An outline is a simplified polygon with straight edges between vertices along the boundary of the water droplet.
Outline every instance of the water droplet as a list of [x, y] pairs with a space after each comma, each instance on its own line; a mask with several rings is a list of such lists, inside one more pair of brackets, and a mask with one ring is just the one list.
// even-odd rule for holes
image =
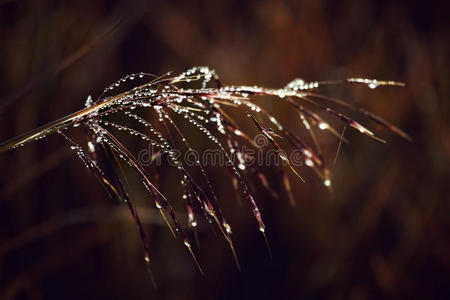
[[311, 159], [307, 159], [306, 158], [305, 163], [308, 167], [313, 167], [314, 165], [313, 161]]
[[329, 125], [327, 123], [323, 122], [322, 122], [318, 125], [321, 130], [324, 130], [329, 128]]
[[88, 145], [89, 150], [91, 153], [95, 152], [95, 148], [94, 144], [90, 141], [89, 140]]
[[312, 153], [308, 150], [304, 150], [303, 152], [307, 157], [311, 158], [312, 157]]
[[378, 87], [380, 85], [376, 82], [372, 82], [368, 84], [368, 87], [372, 89], [374, 89]]
[[230, 234], [232, 233], [231, 226], [228, 224], [224, 222], [223, 224], [225, 228], [227, 233]]

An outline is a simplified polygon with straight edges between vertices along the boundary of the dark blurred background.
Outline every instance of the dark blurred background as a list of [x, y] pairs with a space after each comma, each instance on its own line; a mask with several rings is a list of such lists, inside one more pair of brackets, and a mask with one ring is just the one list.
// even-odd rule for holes
[[[313, 173], [305, 170], [306, 185], [290, 177], [298, 205], [291, 207], [275, 171], [266, 170], [268, 178], [283, 197], [274, 200], [256, 183], [253, 188], [267, 226], [273, 257], [269, 258], [262, 238], [247, 203], [237, 203], [228, 181], [215, 174], [213, 178], [225, 215], [232, 226], [242, 272], [238, 272], [226, 243], [205, 225], [201, 226], [199, 258], [206, 274], [202, 277], [179, 239], [175, 240], [154, 210], [152, 202], [136, 179], [131, 178], [132, 196], [138, 204], [149, 236], [153, 270], [159, 287], [155, 291], [146, 272], [138, 232], [125, 208], [111, 199], [58, 135], [0, 155], [0, 299], [257, 299], [450, 299], [450, 231], [449, 162], [450, 154], [449, 59], [449, 19], [446, 7], [430, 1], [294, 1], [88, 1], [52, 1], [2, 0], [0, 5], [0, 141], [5, 140], [82, 108], [87, 95], [99, 96], [105, 86], [130, 72], [163, 74], [168, 71], [181, 72], [194, 65], [208, 65], [219, 73], [224, 83], [280, 87], [296, 77], [315, 80], [361, 77], [403, 81], [406, 88], [384, 87], [373, 90], [356, 86], [345, 86], [323, 89], [324, 93], [352, 100], [399, 126], [413, 137], [412, 143], [365, 122], [389, 143], [384, 145], [348, 129], [346, 136], [351, 142], [343, 146], [337, 164], [332, 167], [335, 197], [331, 197]], [[163, 173], [159, 186], [181, 212], [183, 206], [177, 176]], [[294, 128], [300, 128], [299, 119], [290, 117], [289, 108], [266, 100], [265, 107]], [[322, 136], [329, 149], [326, 158], [332, 162], [337, 140]], [[204, 139], [197, 138], [196, 144], [204, 143]]]

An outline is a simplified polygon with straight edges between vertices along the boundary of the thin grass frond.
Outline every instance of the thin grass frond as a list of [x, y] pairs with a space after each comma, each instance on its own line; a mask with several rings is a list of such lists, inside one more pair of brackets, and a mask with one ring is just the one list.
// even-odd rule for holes
[[[291, 204], [296, 204], [287, 172], [292, 172], [298, 180], [305, 182], [300, 169], [305, 166], [312, 169], [332, 193], [331, 173], [327, 167], [321, 146], [320, 136], [314, 131], [327, 131], [339, 141], [334, 163], [338, 156], [342, 143], [347, 143], [343, 133], [348, 126], [377, 141], [386, 143], [369, 129], [346, 115], [327, 106], [327, 102], [350, 109], [405, 139], [412, 140], [407, 134], [387, 121], [364, 109], [348, 102], [322, 94], [318, 91], [321, 86], [335, 84], [361, 84], [373, 89], [382, 86], [403, 86], [401, 82], [356, 78], [334, 81], [306, 82], [298, 78], [280, 89], [272, 89], [256, 86], [241, 86], [223, 85], [215, 71], [205, 67], [195, 67], [177, 76], [168, 73], [158, 77], [147, 73], [130, 74], [111, 84], [95, 99], [88, 97], [84, 108], [67, 116], [0, 144], [0, 152], [7, 151], [55, 133], [62, 135], [82, 161], [107, 190], [110, 195], [123, 201], [127, 206], [137, 226], [144, 249], [144, 259], [153, 281], [147, 237], [135, 206], [128, 194], [127, 185], [121, 183], [127, 180], [121, 161], [134, 170], [149, 193], [151, 199], [175, 237], [180, 237], [202, 275], [204, 273], [195, 254], [200, 247], [197, 229], [201, 217], [218, 228], [229, 247], [238, 269], [240, 269], [237, 253], [232, 238], [232, 230], [221, 209], [219, 197], [215, 191], [204, 162], [198, 161], [193, 166], [178, 158], [176, 153], [181, 145], [189, 151], [195, 151], [197, 147], [186, 133], [191, 130], [198, 132], [220, 152], [224, 159], [224, 168], [228, 170], [229, 178], [235, 189], [248, 203], [271, 256], [266, 229], [261, 212], [248, 184], [248, 179], [255, 178], [273, 198], [279, 198], [279, 193], [275, 191], [260, 167], [246, 163], [256, 158], [240, 149], [244, 145], [262, 149], [267, 144], [275, 150], [282, 163], [278, 168], [281, 179]], [[183, 193], [181, 198], [185, 203], [187, 218], [187, 228], [178, 220], [173, 207], [174, 199], [167, 199], [156, 183], [159, 175], [149, 171], [119, 138], [119, 132], [136, 138], [156, 151], [152, 154], [168, 158], [166, 164], [160, 167], [174, 168], [179, 175]], [[269, 96], [293, 108], [299, 117], [299, 126], [307, 130], [313, 145], [309, 145], [298, 133], [276, 118], [275, 114], [264, 109], [257, 102], [258, 96]], [[88, 152], [70, 137], [72, 128], [83, 127], [88, 134]], [[341, 133], [319, 114], [320, 110], [345, 124]], [[150, 78], [150, 80], [118, 94], [110, 95], [123, 84], [136, 80], [143, 81]], [[97, 157], [103, 154], [107, 156], [106, 163], [110, 163], [115, 171], [107, 178]], [[285, 152], [284, 143], [301, 154], [300, 161], [292, 161]], [[263, 139], [258, 141], [249, 131], [243, 130], [249, 124], [253, 124]], [[236, 119], [230, 110], [238, 111], [249, 118]], [[152, 112], [157, 118], [146, 119], [143, 112]], [[200, 172], [200, 176], [191, 175], [192, 168]], [[266, 125], [273, 124], [274, 130]], [[195, 242], [190, 242], [193, 235]]]

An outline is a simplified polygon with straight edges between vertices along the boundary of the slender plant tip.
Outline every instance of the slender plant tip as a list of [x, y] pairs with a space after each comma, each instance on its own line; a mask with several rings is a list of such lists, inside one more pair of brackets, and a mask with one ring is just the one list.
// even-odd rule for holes
[[[264, 174], [257, 156], [244, 151], [243, 145], [253, 147], [260, 151], [275, 151], [279, 163], [274, 166], [279, 172], [290, 203], [295, 206], [295, 200], [288, 174], [304, 182], [300, 169], [305, 167], [313, 170], [327, 189], [333, 194], [331, 175], [321, 148], [320, 135], [316, 135], [316, 131], [324, 131], [336, 138], [339, 144], [333, 161], [335, 165], [342, 143], [348, 143], [344, 136], [347, 126], [377, 141], [386, 142], [369, 129], [338, 110], [327, 106], [329, 102], [343, 108], [349, 108], [404, 139], [411, 140], [410, 136], [387, 121], [364, 109], [339, 99], [319, 93], [321, 86], [333, 84], [361, 84], [373, 89], [382, 86], [405, 86], [401, 82], [359, 78], [350, 78], [337, 81], [307, 82], [301, 79], [295, 79], [282, 88], [277, 89], [254, 86], [224, 85], [215, 71], [207, 67], [194, 67], [176, 76], [168, 73], [158, 77], [145, 73], [130, 74], [109, 85], [96, 100], [89, 96], [83, 109], [0, 144], [1, 153], [56, 133], [67, 141], [69, 146], [112, 197], [120, 200], [126, 205], [138, 229], [147, 270], [155, 287], [156, 283], [150, 267], [150, 254], [147, 235], [133, 200], [129, 195], [125, 173], [122, 169], [121, 161], [137, 174], [156, 208], [174, 236], [182, 240], [200, 274], [204, 274], [200, 261], [196, 254], [199, 249], [198, 229], [200, 220], [204, 218], [225, 239], [237, 268], [241, 269], [236, 249], [233, 242], [231, 225], [226, 221], [206, 167], [207, 161], [200, 157], [193, 162], [179, 158], [179, 141], [189, 151], [195, 151], [198, 146], [190, 141], [186, 128], [193, 128], [209, 142], [220, 155], [220, 161], [215, 166], [226, 168], [236, 194], [247, 202], [254, 217], [270, 257], [272, 257], [263, 216], [253, 195], [255, 188], [247, 182], [254, 178], [275, 200], [281, 197]], [[152, 150], [150, 163], [161, 157], [167, 158], [157, 167], [173, 168], [179, 176], [183, 192], [181, 196], [186, 206], [187, 226], [175, 211], [170, 200], [158, 189], [158, 170], [150, 170], [148, 161], [144, 161], [141, 156], [132, 153], [119, 138], [118, 132], [126, 133], [138, 139]], [[272, 113], [260, 106], [257, 101], [259, 96], [269, 96], [293, 108], [300, 125], [306, 129], [312, 141], [312, 145]], [[87, 146], [83, 147], [70, 136], [71, 129], [79, 126], [86, 129], [88, 136]], [[128, 91], [113, 94], [124, 82], [144, 81]], [[259, 134], [254, 137], [239, 126], [243, 121], [253, 124]], [[319, 112], [340, 121], [344, 126], [342, 130], [335, 129]], [[230, 116], [230, 109], [247, 116], [238, 121]], [[151, 111], [156, 117], [149, 120], [140, 115], [145, 111]], [[104, 172], [105, 163], [111, 164], [113, 172]], [[98, 155], [107, 156], [106, 162], [97, 160]], [[193, 236], [196, 243], [190, 242]], [[199, 171], [191, 174], [192, 169]]]

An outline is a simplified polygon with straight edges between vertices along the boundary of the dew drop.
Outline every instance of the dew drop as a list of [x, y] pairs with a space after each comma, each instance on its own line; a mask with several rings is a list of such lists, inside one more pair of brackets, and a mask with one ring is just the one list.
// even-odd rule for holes
[[89, 150], [91, 153], [95, 152], [95, 148], [94, 144], [90, 141], [89, 140], [88, 145]]
[[230, 234], [232, 233], [231, 226], [228, 224], [224, 222], [223, 224], [225, 228], [227, 233]]
[[323, 122], [322, 122], [318, 125], [321, 130], [324, 130], [329, 128], [329, 125], [327, 123]]

